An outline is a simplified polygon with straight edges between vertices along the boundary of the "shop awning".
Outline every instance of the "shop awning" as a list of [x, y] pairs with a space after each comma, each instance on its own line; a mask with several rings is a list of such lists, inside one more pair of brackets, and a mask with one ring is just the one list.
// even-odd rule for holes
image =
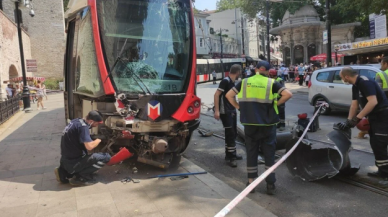
[[[43, 77], [26, 77], [27, 81], [43, 81], [46, 79]], [[12, 78], [8, 81], [13, 82], [19, 82], [23, 81], [23, 77], [15, 77], [17, 78]]]
[[[313, 61], [324, 61], [328, 58], [327, 57], [326, 53], [324, 53], [322, 54], [316, 55], [311, 57], [310, 60]], [[337, 57], [338, 59], [346, 55], [337, 53]], [[332, 53], [331, 57], [334, 58], [335, 58], [335, 53]]]

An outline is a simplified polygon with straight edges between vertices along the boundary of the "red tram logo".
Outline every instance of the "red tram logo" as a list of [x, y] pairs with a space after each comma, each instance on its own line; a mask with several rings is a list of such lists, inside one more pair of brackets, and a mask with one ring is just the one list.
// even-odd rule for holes
[[149, 102], [147, 107], [148, 113], [148, 117], [152, 119], [152, 120], [156, 120], [161, 114], [163, 110], [163, 108], [160, 102], [155, 100], [153, 100]]

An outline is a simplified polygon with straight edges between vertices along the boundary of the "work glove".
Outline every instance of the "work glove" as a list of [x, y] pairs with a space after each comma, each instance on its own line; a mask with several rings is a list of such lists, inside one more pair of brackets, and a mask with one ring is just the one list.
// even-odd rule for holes
[[362, 120], [356, 117], [352, 118], [351, 120], [347, 120], [348, 124], [348, 126], [351, 128], [353, 128]]
[[353, 128], [359, 123], [361, 119], [360, 119], [356, 117], [355, 117], [351, 119], [348, 119], [344, 122], [339, 123], [336, 125], [340, 128], [338, 129], [345, 130], [347, 128]]

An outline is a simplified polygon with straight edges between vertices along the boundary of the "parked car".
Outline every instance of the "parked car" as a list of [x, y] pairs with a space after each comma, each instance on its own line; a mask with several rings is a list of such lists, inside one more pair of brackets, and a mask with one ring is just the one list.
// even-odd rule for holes
[[[308, 100], [311, 105], [315, 106], [318, 101], [328, 102], [329, 107], [321, 110], [321, 114], [326, 115], [330, 114], [330, 112], [334, 110], [341, 111], [348, 111], [350, 107], [352, 99], [352, 85], [347, 85], [343, 84], [339, 74], [342, 68], [346, 66], [340, 66], [336, 67], [331, 67], [318, 70], [313, 72], [309, 84], [309, 89]], [[351, 67], [357, 71], [361, 76], [365, 76], [372, 80], [374, 80], [377, 72], [382, 72], [379, 68], [369, 65], [352, 65]]]

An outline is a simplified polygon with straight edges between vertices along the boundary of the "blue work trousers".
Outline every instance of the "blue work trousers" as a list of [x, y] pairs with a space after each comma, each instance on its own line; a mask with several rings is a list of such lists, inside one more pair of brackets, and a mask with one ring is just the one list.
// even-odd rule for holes
[[[270, 126], [262, 126], [244, 125], [245, 138], [247, 157], [247, 168], [248, 178], [258, 178], [258, 157], [260, 149], [263, 152], [265, 161], [265, 170], [274, 165], [275, 160], [276, 142], [276, 125]], [[275, 173], [271, 173], [266, 179], [267, 184], [272, 184], [276, 182]]]

